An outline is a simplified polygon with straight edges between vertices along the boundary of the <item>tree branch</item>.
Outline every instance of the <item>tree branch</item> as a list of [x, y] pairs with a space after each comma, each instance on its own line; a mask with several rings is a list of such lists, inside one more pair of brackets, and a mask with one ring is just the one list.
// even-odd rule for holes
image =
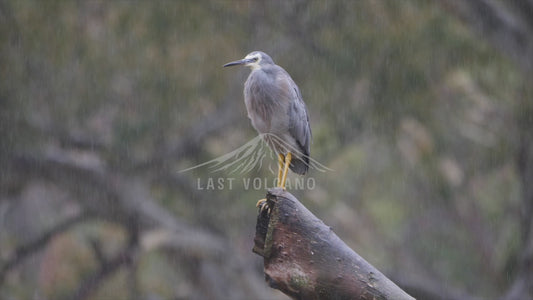
[[[127, 227], [130, 229], [129, 240], [122, 250], [111, 259], [103, 258], [104, 257], [98, 259], [102, 262], [99, 269], [82, 282], [78, 288], [68, 299], [79, 300], [88, 298], [108, 276], [112, 275], [122, 267], [132, 264], [135, 255], [137, 251], [139, 239], [139, 231], [133, 227]], [[97, 256], [102, 254], [95, 253]]]
[[271, 210], [270, 214], [266, 209], [259, 213], [256, 229], [255, 244], [253, 251], [264, 258], [264, 269], [266, 280], [272, 288], [278, 289], [294, 299], [414, 299], [402, 290], [380, 272], [351, 249], [327, 226], [310, 212], [291, 194], [279, 188], [269, 190], [267, 197], [267, 203]]
[[90, 216], [90, 214], [85, 213], [81, 213], [64, 221], [54, 227], [48, 231], [44, 232], [40, 237], [33, 241], [27, 243], [16, 248], [13, 254], [4, 262], [0, 268], [0, 287], [5, 279], [5, 275], [12, 269], [21, 263], [25, 259], [29, 256], [39, 251], [46, 246], [49, 241], [54, 237], [59, 234], [69, 229], [73, 226], [88, 219]]
[[[93, 216], [119, 224], [127, 228], [137, 227], [141, 233], [139, 250], [143, 252], [160, 249], [172, 256], [171, 261], [178, 260], [185, 256], [184, 264], [190, 265], [192, 258], [201, 257], [221, 270], [218, 274], [232, 274], [218, 279], [223, 283], [210, 287], [214, 296], [228, 294], [228, 299], [243, 298], [257, 298], [266, 293], [255, 270], [250, 267], [250, 261], [242, 257], [229, 255], [228, 252], [231, 247], [223, 237], [202, 228], [187, 223], [175, 217], [167, 210], [158, 204], [151, 194], [149, 185], [140, 178], [133, 178], [115, 171], [108, 170], [104, 166], [96, 167], [89, 167], [55, 156], [38, 157], [26, 155], [18, 157], [11, 162], [10, 170], [27, 181], [34, 178], [48, 180], [68, 189], [84, 211], [91, 212]], [[101, 280], [114, 272], [126, 263], [118, 256], [107, 259], [99, 259], [109, 265], [95, 273], [80, 286], [76, 294], [84, 297], [100, 284]], [[236, 292], [222, 288], [234, 283], [238, 281], [246, 296], [232, 297]], [[198, 282], [198, 288], [203, 287], [203, 282]], [[205, 294], [206, 290], [200, 290], [199, 294]]]

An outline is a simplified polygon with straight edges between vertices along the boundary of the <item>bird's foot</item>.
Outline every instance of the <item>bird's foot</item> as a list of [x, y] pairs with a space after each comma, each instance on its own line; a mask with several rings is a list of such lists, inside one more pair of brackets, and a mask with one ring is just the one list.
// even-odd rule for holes
[[256, 206], [256, 207], [260, 207], [266, 204], [267, 200], [268, 199], [265, 198], [258, 200]]
[[265, 206], [267, 206], [267, 199], [265, 198], [258, 200], [256, 206], [260, 208], [261, 212], [263, 211]]
[[268, 199], [264, 198], [257, 201], [256, 207], [260, 208], [260, 213], [261, 213], [265, 210], [267, 210], [267, 213], [270, 214], [271, 210], [271, 208], [269, 204], [268, 206], [267, 200]]

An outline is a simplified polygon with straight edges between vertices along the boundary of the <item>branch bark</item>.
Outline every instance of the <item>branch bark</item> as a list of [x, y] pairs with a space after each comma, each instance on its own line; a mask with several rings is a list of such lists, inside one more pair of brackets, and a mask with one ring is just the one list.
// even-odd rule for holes
[[253, 251], [264, 258], [264, 270], [267, 281], [271, 287], [281, 291], [294, 299], [414, 299], [402, 290], [380, 272], [351, 249], [327, 226], [302, 205], [293, 195], [279, 188], [268, 190], [267, 197], [267, 204], [272, 211], [264, 210], [260, 212], [257, 220], [255, 242]]

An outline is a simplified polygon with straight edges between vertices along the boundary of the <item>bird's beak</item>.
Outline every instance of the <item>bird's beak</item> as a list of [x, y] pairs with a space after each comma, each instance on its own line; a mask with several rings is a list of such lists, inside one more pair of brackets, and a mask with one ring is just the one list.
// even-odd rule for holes
[[226, 67], [238, 65], [244, 65], [253, 61], [252, 59], [241, 59], [243, 60], [239, 60], [227, 63], [224, 65], [222, 66], [225, 67]]

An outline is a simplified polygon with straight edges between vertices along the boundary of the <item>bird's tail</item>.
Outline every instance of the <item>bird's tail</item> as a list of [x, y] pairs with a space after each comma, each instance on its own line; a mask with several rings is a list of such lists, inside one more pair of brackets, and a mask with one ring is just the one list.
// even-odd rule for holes
[[295, 173], [301, 175], [305, 175], [307, 172], [309, 168], [309, 158], [308, 156], [296, 157], [293, 156], [289, 168]]

